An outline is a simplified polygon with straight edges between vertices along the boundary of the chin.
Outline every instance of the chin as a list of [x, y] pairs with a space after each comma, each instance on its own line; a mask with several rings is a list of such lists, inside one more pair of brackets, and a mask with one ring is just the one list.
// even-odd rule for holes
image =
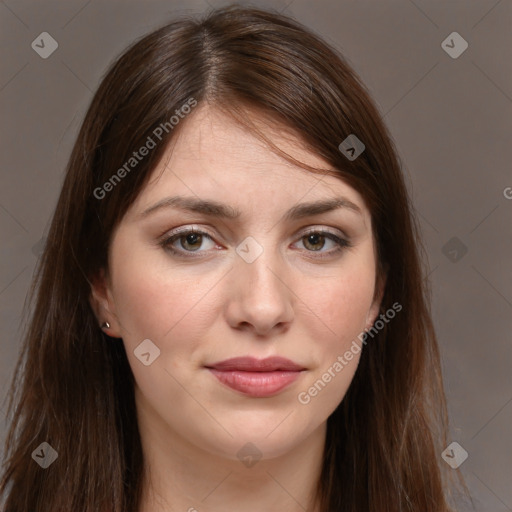
[[[238, 418], [235, 422], [231, 423], [225, 419], [219, 418], [219, 422], [224, 426], [231, 436], [224, 431], [217, 431], [214, 437], [211, 431], [205, 433], [202, 441], [208, 445], [206, 449], [210, 452], [228, 459], [234, 460], [242, 458], [246, 451], [250, 456], [252, 451], [263, 459], [272, 459], [284, 455], [303, 442], [316, 427], [310, 424], [303, 424], [291, 419], [295, 414], [279, 410], [279, 414], [274, 414], [270, 423], [268, 417], [263, 418], [253, 412]], [[285, 419], [288, 414], [289, 418]]]
[[295, 447], [300, 444], [301, 439], [296, 439], [285, 434], [284, 436], [266, 437], [268, 433], [265, 434], [261, 433], [260, 437], [252, 436], [249, 432], [244, 435], [236, 435], [228, 440], [224, 439], [221, 441], [213, 443], [211, 437], [209, 441], [208, 451], [214, 455], [233, 461], [241, 462], [248, 467], [252, 467], [257, 461], [261, 461], [274, 459], [284, 455], [291, 451]]

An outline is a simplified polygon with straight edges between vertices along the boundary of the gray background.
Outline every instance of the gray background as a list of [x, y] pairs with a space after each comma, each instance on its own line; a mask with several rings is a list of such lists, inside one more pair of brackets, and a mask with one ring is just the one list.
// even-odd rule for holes
[[[511, 257], [512, 161], [512, 57], [512, 6], [510, 0], [451, 1], [439, 0], [351, 1], [322, 1], [288, 0], [277, 2], [259, 1], [252, 5], [274, 7], [306, 24], [341, 50], [369, 88], [384, 116], [401, 154], [408, 184], [420, 219], [429, 259], [428, 271], [432, 284], [434, 318], [441, 346], [452, 427], [451, 435], [470, 455], [461, 466], [479, 512], [512, 511], [512, 449], [511, 320], [512, 316]], [[1, 346], [0, 371], [1, 401], [10, 381], [21, 338], [20, 315], [44, 234], [55, 206], [70, 149], [87, 106], [108, 64], [133, 40], [180, 13], [196, 13], [225, 2], [129, 1], [64, 1], [8, 0], [0, 2], [1, 46], [0, 109], [1, 113], [0, 236], [0, 326]], [[33, 40], [46, 30], [60, 45], [50, 57], [44, 60], [30, 47]], [[454, 60], [445, 52], [440, 44], [455, 30], [470, 44], [467, 50]], [[2, 443], [7, 429], [3, 413], [0, 430]], [[455, 236], [458, 246], [445, 245]]]

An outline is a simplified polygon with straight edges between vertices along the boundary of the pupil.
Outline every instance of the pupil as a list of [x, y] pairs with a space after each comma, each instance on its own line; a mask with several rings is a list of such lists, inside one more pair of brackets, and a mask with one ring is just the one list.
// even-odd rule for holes
[[191, 233], [185, 236], [185, 240], [187, 245], [194, 245], [198, 243], [198, 239], [199, 239], [201, 235], [195, 233]]

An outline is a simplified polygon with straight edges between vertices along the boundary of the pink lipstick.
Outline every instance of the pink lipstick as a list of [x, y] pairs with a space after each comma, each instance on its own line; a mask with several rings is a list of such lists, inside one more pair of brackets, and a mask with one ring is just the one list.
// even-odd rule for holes
[[261, 359], [250, 357], [238, 357], [205, 366], [223, 384], [250, 397], [270, 397], [282, 391], [296, 380], [305, 368], [288, 359], [280, 357], [272, 357]]

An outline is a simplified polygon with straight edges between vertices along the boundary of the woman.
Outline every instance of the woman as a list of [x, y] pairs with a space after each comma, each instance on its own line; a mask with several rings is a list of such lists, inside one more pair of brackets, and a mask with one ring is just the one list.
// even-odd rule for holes
[[389, 511], [439, 512], [450, 510], [439, 457], [446, 444], [446, 415], [439, 357], [419, 256], [420, 241], [394, 146], [373, 102], [353, 70], [325, 42], [288, 18], [261, 10], [233, 7], [215, 10], [202, 21], [178, 20], [144, 37], [115, 62], [96, 93], [75, 144], [32, 293], [35, 307], [13, 383], [9, 411], [13, 411], [0, 494], [5, 495], [5, 510], [138, 512], [182, 510]]

